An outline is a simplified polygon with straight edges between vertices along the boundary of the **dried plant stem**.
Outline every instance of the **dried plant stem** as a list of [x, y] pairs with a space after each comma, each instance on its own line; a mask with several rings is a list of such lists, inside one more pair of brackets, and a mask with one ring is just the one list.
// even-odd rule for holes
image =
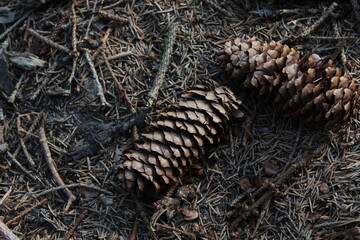
[[16, 158], [9, 152], [7, 152], [8, 157], [21, 169], [24, 173], [34, 180], [36, 180], [36, 179], [22, 164], [16, 160]]
[[125, 18], [121, 16], [112, 14], [107, 12], [107, 11], [100, 10], [99, 13], [98, 11], [100, 17], [108, 20], [117, 22], [121, 24], [125, 24], [129, 22], [128, 19]]
[[97, 95], [99, 96], [101, 103], [102, 106], [109, 106], [111, 105], [107, 102], [105, 97], [104, 94], [103, 88], [100, 82], [99, 78], [92, 60], [88, 51], [84, 51], [85, 57], [88, 63], [94, 79], [96, 87], [97, 87]]
[[[346, 58], [344, 46], [346, 44], [342, 44], [342, 46], [340, 48], [340, 56], [343, 67], [348, 74], [347, 63], [346, 65], [347, 61], [347, 58]], [[337, 37], [341, 37], [340, 34], [340, 33], [337, 23], [335, 19], [332, 19], [332, 26], [335, 33], [336, 38]], [[344, 39], [343, 42], [345, 43]]]
[[355, 15], [356, 21], [357, 19], [357, 25], [356, 23], [358, 31], [360, 32], [360, 25], [359, 27], [360, 21], [360, 6], [358, 2], [358, 0], [350, 0], [353, 8], [353, 11]]
[[173, 227], [159, 223], [155, 223], [156, 225], [161, 227], [167, 229], [177, 232], [178, 232], [190, 238], [191, 239], [196, 239], [196, 235], [187, 231], [185, 231], [175, 227]]
[[218, 5], [219, 4], [212, 1], [214, 0], [201, 0], [213, 8], [217, 11], [221, 13], [226, 15], [227, 16], [231, 16], [230, 12], [223, 8]]
[[295, 40], [301, 39], [309, 35], [310, 34], [319, 26], [325, 21], [330, 14], [330, 13], [334, 11], [334, 10], [338, 4], [334, 2], [333, 2], [329, 8], [324, 11], [320, 18], [316, 21], [310, 26], [303, 31], [300, 35], [295, 36], [292, 40], [293, 41], [297, 41]]
[[4, 222], [0, 220], [0, 230], [1, 236], [3, 236], [5, 240], [20, 240], [7, 226], [3, 223]]
[[20, 137], [19, 140], [20, 144], [25, 155], [29, 163], [33, 166], [35, 166], [36, 165], [30, 154], [27, 149], [24, 139]]
[[[117, 60], [119, 58], [130, 56], [132, 55], [132, 52], [130, 51], [125, 51], [127, 52], [123, 52], [107, 57], [107, 60], [110, 61]], [[96, 63], [95, 66], [96, 67], [97, 67], [105, 63], [105, 61], [100, 61]]]
[[269, 199], [272, 197], [277, 190], [277, 187], [283, 183], [300, 167], [310, 162], [320, 153], [322, 148], [320, 147], [307, 157], [303, 158], [298, 162], [293, 164], [285, 171], [279, 175], [271, 182], [269, 182], [261, 187], [252, 194], [252, 199], [259, 195], [265, 190], [267, 189], [267, 191], [261, 195], [262, 196], [251, 205], [249, 206], [245, 204], [241, 204], [237, 205], [236, 209], [232, 210], [230, 214], [225, 214], [230, 217], [234, 214], [240, 209], [244, 209], [243, 213], [232, 222], [230, 228], [235, 229], [238, 224], [245, 219], [250, 216], [253, 211], [265, 203]]
[[104, 52], [102, 52], [102, 56], [106, 64], [108, 71], [109, 71], [112, 78], [116, 84], [119, 90], [124, 98], [126, 102], [130, 108], [131, 112], [134, 113], [136, 112], [136, 110], [131, 102], [131, 101], [129, 98], [125, 88], [124, 87], [118, 80], [115, 75], [109, 62]]
[[21, 75], [21, 76], [19, 80], [16, 84], [14, 90], [8, 98], [8, 102], [10, 103], [14, 103], [16, 98], [16, 96], [24, 79], [25, 79], [25, 74]]
[[43, 36], [37, 32], [33, 29], [29, 28], [28, 31], [29, 33], [41, 41], [50, 46], [54, 48], [64, 52], [68, 54], [71, 54], [72, 52], [70, 49], [57, 43], [56, 43], [48, 38]]
[[45, 198], [43, 199], [34, 205], [26, 209], [17, 216], [7, 222], [6, 221], [6, 225], [9, 225], [20, 220], [23, 217], [31, 211], [41, 205], [47, 201], [49, 200], [46, 198]]
[[140, 221], [138, 214], [135, 218], [135, 220], [131, 234], [129, 238], [131, 240], [137, 240], [137, 234]]
[[165, 48], [159, 70], [155, 79], [155, 81], [153, 87], [149, 93], [149, 98], [147, 103], [147, 107], [152, 107], [158, 96], [159, 91], [163, 84], [166, 72], [167, 72], [170, 61], [173, 45], [175, 41], [176, 35], [176, 25], [172, 24], [169, 31], [168, 37], [165, 44]]
[[94, 190], [108, 195], [113, 195], [113, 193], [108, 191], [94, 186], [79, 183], [75, 183], [73, 184], [63, 185], [55, 187], [52, 188], [44, 191], [36, 195], [35, 194], [35, 198], [37, 198], [43, 195], [60, 190], [66, 189], [69, 188], [86, 188]]
[[77, 37], [76, 35], [77, 29], [76, 12], [75, 7], [77, 4], [76, 0], [73, 0], [72, 2], [71, 9], [72, 15], [71, 19], [72, 25], [72, 42], [71, 40], [73, 50], [73, 54], [75, 57], [74, 61], [76, 61], [80, 54], [79, 53], [77, 49]]
[[84, 211], [84, 212], [80, 215], [75, 224], [70, 230], [66, 236], [64, 240], [69, 240], [75, 232], [78, 226], [79, 226], [83, 219], [85, 219], [90, 213], [91, 212], [87, 209], [85, 210]]
[[[54, 178], [58, 185], [63, 186], [61, 185], [65, 185], [63, 181], [56, 168], [56, 164], [54, 160], [52, 158], [50, 150], [45, 133], [45, 128], [41, 125], [39, 129], [39, 137], [40, 145], [42, 146], [44, 155], [45, 158], [49, 168]], [[67, 188], [65, 188], [64, 191], [68, 198], [68, 201], [65, 207], [64, 211], [67, 212], [71, 205], [75, 200], [76, 198], [74, 194]]]
[[33, 10], [30, 10], [30, 11], [26, 13], [20, 18], [11, 26], [6, 29], [0, 36], [0, 41], [19, 25], [21, 23], [26, 19]]

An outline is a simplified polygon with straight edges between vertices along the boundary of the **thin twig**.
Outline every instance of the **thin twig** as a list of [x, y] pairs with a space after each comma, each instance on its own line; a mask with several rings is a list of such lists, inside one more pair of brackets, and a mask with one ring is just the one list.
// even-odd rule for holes
[[356, 23], [358, 31], [360, 32], [360, 6], [358, 2], [358, 0], [351, 0], [352, 8], [353, 6], [353, 11], [355, 15], [356, 21], [357, 19], [357, 25]]
[[119, 90], [124, 98], [126, 103], [127, 103], [130, 108], [131, 112], [134, 113], [136, 112], [136, 110], [131, 102], [131, 101], [129, 98], [125, 88], [123, 86], [118, 80], [116, 76], [115, 76], [111, 66], [104, 52], [102, 52], [102, 56], [106, 64], [108, 71], [109, 71], [112, 78], [118, 87]]
[[11, 26], [6, 29], [0, 36], [0, 41], [8, 34], [13, 30], [21, 23], [26, 19], [33, 10], [30, 10], [30, 11], [26, 13], [20, 18]]
[[99, 78], [92, 60], [88, 51], [86, 49], [84, 53], [85, 55], [85, 57], [88, 63], [94, 79], [96, 87], [97, 87], [97, 95], [99, 96], [101, 103], [102, 106], [109, 106], [111, 105], [107, 102], [105, 97], [104, 94], [103, 88], [100, 82]]
[[[50, 150], [45, 133], [45, 130], [42, 124], [39, 129], [39, 137], [40, 145], [42, 146], [44, 155], [45, 158], [49, 168], [54, 178], [58, 185], [63, 186], [61, 185], [65, 185], [63, 181], [56, 168], [56, 164], [54, 160], [52, 158]], [[65, 188], [64, 191], [68, 198], [68, 201], [65, 207], [64, 211], [67, 212], [71, 205], [75, 200], [76, 198], [74, 194], [67, 188]]]
[[16, 160], [16, 158], [8, 151], [7, 150], [7, 154], [10, 159], [21, 169], [24, 173], [34, 180], [36, 180], [36, 179], [22, 164]]
[[140, 221], [138, 214], [135, 218], [135, 220], [131, 234], [129, 238], [131, 240], [137, 240], [137, 234]]
[[113, 195], [113, 193], [108, 191], [104, 189], [89, 185], [79, 183], [75, 183], [73, 184], [63, 185], [51, 188], [40, 193], [35, 195], [34, 197], [37, 198], [41, 196], [45, 195], [49, 193], [68, 188], [87, 188], [93, 190], [109, 195]]
[[[107, 57], [108, 61], [118, 60], [116, 59], [129, 56], [133, 55], [132, 54], [132, 52], [130, 51], [125, 51], [127, 52], [123, 52]], [[105, 63], [105, 61], [100, 61], [96, 63], [95, 66], [96, 67], [97, 67]]]
[[80, 54], [77, 49], [77, 35], [76, 37], [77, 29], [76, 12], [75, 7], [77, 4], [76, 0], [73, 0], [72, 3], [71, 7], [72, 15], [71, 19], [72, 25], [72, 42], [71, 40], [73, 50], [73, 54], [75, 57], [74, 61], [76, 61]]
[[16, 84], [14, 90], [8, 98], [8, 102], [10, 103], [14, 103], [16, 98], [16, 96], [24, 79], [25, 79], [25, 74], [22, 74], [19, 80]]
[[166, 229], [172, 230], [173, 231], [178, 232], [192, 239], [196, 239], [196, 235], [187, 231], [185, 231], [175, 227], [173, 227], [159, 223], [155, 223], [156, 225]]
[[[345, 53], [344, 44], [345, 46], [345, 42], [343, 39], [343, 43], [340, 49], [340, 56], [343, 67], [344, 68], [346, 72], [348, 72], [347, 65], [347, 61]], [[332, 26], [335, 33], [336, 38], [337, 37], [341, 37], [340, 34], [340, 32], [336, 21], [333, 17], [332, 22]]]
[[29, 28], [28, 31], [29, 33], [41, 41], [50, 46], [54, 48], [64, 52], [68, 54], [71, 54], [72, 52], [70, 49], [55, 42], [46, 37], [43, 36], [37, 32], [33, 29]]
[[47, 201], [49, 200], [46, 198], [45, 198], [43, 199], [34, 205], [29, 208], [28, 208], [23, 211], [17, 216], [7, 222], [6, 221], [6, 225], [9, 225], [13, 223], [18, 221], [31, 211], [41, 205]]
[[90, 211], [86, 209], [87, 210], [83, 210], [85, 211], [80, 215], [75, 224], [70, 230], [66, 236], [64, 240], [69, 240], [75, 232], [78, 226], [80, 225], [81, 221], [89, 215]]
[[149, 93], [149, 98], [147, 103], [147, 107], [152, 107], [158, 96], [160, 88], [162, 87], [164, 80], [166, 72], [167, 72], [170, 61], [173, 45], [175, 41], [176, 35], [176, 25], [172, 24], [169, 31], [168, 37], [165, 44], [165, 48], [159, 70], [155, 79], [155, 81], [153, 87]]
[[77, 49], [77, 37], [76, 35], [77, 29], [76, 12], [75, 7], [77, 3], [76, 0], [73, 0], [72, 3], [71, 9], [72, 13], [71, 19], [72, 25], [72, 42], [71, 40], [72, 46], [72, 53], [74, 57], [73, 61], [72, 70], [71, 74], [68, 80], [69, 83], [71, 83], [75, 76], [75, 73], [77, 65], [78, 58], [80, 55], [80, 54]]
[[221, 13], [226, 15], [227, 16], [231, 16], [230, 12], [227, 10], [221, 7], [216, 3], [213, 2], [213, 0], [201, 0], [213, 8], [217, 11]]
[[316, 21], [310, 26], [304, 30], [301, 34], [294, 37], [291, 41], [295, 41], [303, 38], [307, 36], [313, 32], [318, 26], [320, 26], [335, 9], [338, 4], [334, 2], [333, 2], [329, 8], [324, 11], [320, 18]]
[[125, 24], [129, 22], [128, 19], [125, 18], [121, 16], [112, 14], [106, 11], [101, 10], [98, 12], [100, 17], [111, 21], [114, 21], [121, 24]]
[[4, 224], [2, 220], [0, 220], [0, 230], [1, 236], [3, 236], [5, 240], [20, 240], [8, 227]]
[[25, 142], [23, 138], [19, 137], [19, 141], [23, 151], [26, 157], [26, 158], [31, 165], [34, 166], [36, 165], [30, 154], [27, 149]]

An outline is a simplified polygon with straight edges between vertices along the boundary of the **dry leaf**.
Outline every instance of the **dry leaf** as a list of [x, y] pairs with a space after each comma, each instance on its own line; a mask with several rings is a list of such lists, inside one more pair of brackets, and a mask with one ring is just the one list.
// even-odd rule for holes
[[182, 208], [181, 211], [184, 216], [184, 219], [188, 221], [190, 221], [198, 218], [199, 214], [198, 214], [197, 210], [196, 210], [192, 208], [184, 207], [186, 208]]
[[279, 172], [278, 168], [273, 164], [272, 163], [268, 161], [269, 162], [263, 162], [262, 165], [264, 168], [265, 173], [266, 175], [270, 175], [270, 176], [278, 174]]
[[324, 183], [323, 182], [320, 186], [320, 191], [325, 194], [328, 194], [329, 192], [329, 188], [328, 184]]
[[243, 191], [245, 191], [253, 187], [248, 178], [244, 178], [240, 179], [239, 183], [240, 187]]

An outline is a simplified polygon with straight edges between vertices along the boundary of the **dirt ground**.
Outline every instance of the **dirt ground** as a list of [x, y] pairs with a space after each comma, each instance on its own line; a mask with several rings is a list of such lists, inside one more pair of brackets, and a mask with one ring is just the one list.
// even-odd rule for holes
[[[340, 1], [337, 7], [329, 1], [303, 1], [179, 0], [175, 1], [139, 0], [84, 0], [62, 1], [5, 0], [0, 2], [0, 188], [0, 220], [8, 227], [7, 232], [23, 239], [360, 239], [360, 128], [359, 113], [355, 114], [349, 123], [337, 132], [314, 128], [277, 111], [272, 106], [235, 86], [231, 86], [242, 100], [246, 109], [244, 119], [234, 122], [228, 136], [195, 165], [182, 181], [158, 201], [139, 199], [119, 186], [116, 168], [122, 151], [130, 147], [133, 140], [155, 114], [171, 103], [188, 87], [213, 80], [228, 84], [227, 79], [215, 63], [215, 52], [222, 47], [226, 39], [256, 37], [263, 41], [282, 41], [304, 53], [317, 53], [326, 61], [332, 58], [336, 65], [346, 68], [352, 77], [358, 81], [360, 72], [359, 1]], [[149, 95], [167, 51], [170, 61], [162, 86], [152, 108], [148, 108]], [[167, 45], [169, 32], [174, 31], [175, 41], [171, 50]]]

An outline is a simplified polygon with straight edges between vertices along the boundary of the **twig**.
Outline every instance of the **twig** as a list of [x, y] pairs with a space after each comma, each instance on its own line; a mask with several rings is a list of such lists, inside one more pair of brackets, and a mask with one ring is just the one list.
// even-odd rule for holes
[[164, 225], [159, 223], [155, 223], [156, 225], [161, 227], [167, 229], [177, 232], [178, 232], [192, 239], [196, 239], [196, 235], [187, 231], [182, 230], [178, 228], [173, 227], [166, 225]]
[[167, 72], [169, 64], [173, 46], [176, 36], [176, 25], [172, 24], [169, 31], [168, 37], [165, 44], [165, 48], [159, 70], [155, 79], [155, 81], [153, 87], [149, 93], [149, 98], [147, 102], [147, 107], [152, 107], [158, 96], [159, 91], [163, 84], [166, 72]]
[[301, 39], [307, 36], [313, 32], [317, 27], [321, 25], [321, 23], [325, 21], [328, 16], [332, 13], [338, 4], [334, 2], [333, 2], [329, 8], [323, 12], [323, 13], [320, 18], [316, 21], [310, 26], [304, 30], [301, 34], [296, 36], [292, 39], [290, 40], [293, 42], [299, 39]]
[[85, 57], [88, 63], [94, 79], [95, 80], [95, 84], [97, 88], [97, 94], [100, 98], [101, 104], [103, 106], [109, 106], [111, 105], [107, 102], [105, 97], [104, 94], [103, 88], [100, 82], [99, 78], [92, 60], [88, 51], [86, 49], [84, 53], [85, 55]]
[[89, 35], [90, 28], [94, 19], [95, 10], [97, 5], [98, 0], [95, 0], [95, 2], [93, 6], [92, 13], [90, 20], [88, 21], [88, 25], [84, 36], [83, 39], [87, 39], [88, 37], [88, 33]]
[[76, 4], [76, 0], [73, 0], [71, 8], [72, 14], [71, 18], [72, 26], [72, 42], [71, 40], [72, 45], [72, 49], [73, 49], [72, 53], [74, 57], [73, 61], [72, 70], [71, 74], [68, 80], [69, 83], [71, 83], [75, 76], [75, 73], [77, 65], [78, 58], [80, 55], [80, 54], [77, 49], [77, 41], [76, 32], [77, 28], [76, 13], [75, 7], [77, 3]]
[[211, 0], [201, 0], [204, 2], [219, 12], [220, 12], [226, 15], [227, 16], [231, 16], [230, 12], [225, 9], [221, 7], [216, 3], [215, 3]]
[[57, 43], [53, 41], [48, 38], [41, 35], [33, 29], [29, 28], [28, 31], [29, 33], [41, 41], [50, 46], [55, 48], [68, 54], [70, 54], [73, 52], [70, 49]]
[[30, 10], [30, 11], [26, 13], [20, 18], [11, 26], [6, 29], [0, 36], [0, 41], [8, 34], [13, 30], [22, 22], [26, 19], [33, 10]]
[[293, 164], [284, 172], [282, 173], [271, 182], [265, 184], [252, 194], [251, 198], [254, 198], [261, 193], [266, 189], [268, 189], [268, 191], [262, 194], [261, 197], [250, 206], [245, 204], [241, 204], [237, 205], [236, 209], [232, 210], [230, 214], [226, 214], [226, 216], [230, 217], [236, 213], [239, 209], [243, 208], [243, 213], [232, 221], [230, 228], [233, 229], [242, 221], [249, 217], [252, 212], [263, 204], [272, 197], [275, 192], [274, 190], [284, 182], [300, 167], [308, 163], [318, 155], [321, 151], [322, 147], [320, 147], [308, 156]]
[[35, 166], [36, 165], [29, 152], [28, 153], [27, 146], [26, 148], [25, 142], [23, 138], [19, 137], [19, 141], [23, 151], [29, 163], [33, 166]]
[[69, 240], [72, 236], [83, 219], [87, 217], [89, 215], [90, 211], [86, 209], [87, 210], [83, 210], [85, 211], [80, 215], [75, 224], [70, 230], [66, 236], [64, 240]]
[[135, 220], [131, 234], [129, 238], [131, 240], [137, 240], [137, 234], [140, 221], [139, 217], [137, 215], [135, 219]]
[[351, 0], [352, 8], [353, 6], [353, 11], [355, 15], [356, 21], [357, 19], [357, 25], [356, 23], [358, 31], [360, 32], [360, 25], [359, 27], [360, 21], [360, 6], [358, 2], [358, 0]]
[[3, 236], [5, 240], [20, 240], [7, 226], [3, 223], [4, 222], [0, 220], [0, 232], [2, 236]]
[[[68, 14], [62, 10], [60, 12], [61, 16], [62, 15], [60, 20], [54, 29], [52, 33], [48, 38], [49, 40], [54, 41], [55, 41], [61, 31], [61, 27], [65, 24], [68, 19]], [[48, 48], [44, 46], [41, 50], [40, 53], [41, 54], [45, 54], [48, 50]]]
[[8, 102], [10, 103], [14, 103], [16, 98], [16, 96], [22, 83], [25, 78], [25, 74], [21, 75], [21, 76], [19, 80], [16, 84], [14, 90], [8, 98]]
[[[346, 72], [348, 72], [347, 67], [347, 61], [345, 53], [344, 46], [346, 44], [342, 44], [341, 48], [340, 49], [340, 57], [342, 62], [343, 68], [344, 68]], [[337, 37], [341, 37], [340, 34], [340, 32], [336, 21], [333, 17], [332, 22], [332, 26], [335, 33], [336, 38]], [[344, 39], [343, 42], [345, 43]]]
[[114, 74], [114, 73], [110, 64], [107, 57], [106, 56], [104, 52], [102, 52], [102, 56], [106, 64], [107, 68], [110, 73], [111, 76], [118, 87], [119, 90], [124, 98], [126, 102], [130, 108], [131, 112], [134, 113], [136, 112], [136, 110], [131, 102], [125, 89], [121, 83], [118, 80]]
[[72, 3], [71, 7], [72, 15], [71, 19], [72, 25], [72, 42], [73, 54], [75, 57], [74, 61], [76, 61], [80, 54], [77, 49], [77, 39], [76, 35], [77, 29], [76, 12], [75, 7], [77, 3], [76, 4], [76, 0], [73, 0]]
[[49, 200], [46, 198], [43, 199], [34, 205], [29, 208], [26, 209], [17, 216], [7, 222], [6, 221], [6, 225], [9, 225], [20, 220], [23, 217], [31, 211], [41, 205], [47, 201]]
[[109, 13], [106, 11], [101, 10], [98, 12], [100, 17], [108, 20], [117, 22], [121, 24], [125, 24], [129, 22], [128, 19], [125, 18], [121, 16], [116, 15]]
[[16, 159], [11, 153], [7, 151], [7, 154], [10, 159], [21, 169], [24, 173], [34, 180], [36, 180], [36, 179], [22, 164], [16, 160]]
[[[52, 158], [45, 133], [45, 130], [42, 124], [39, 129], [39, 137], [40, 145], [42, 146], [43, 150], [44, 156], [52, 174], [54, 178], [58, 185], [63, 186], [61, 185], [65, 185], [63, 181], [56, 168], [56, 164]], [[68, 198], [68, 201], [65, 207], [64, 211], [67, 212], [71, 205], [75, 200], [76, 198], [71, 191], [67, 188], [65, 188], [64, 191]]]
[[338, 41], [339, 40], [356, 40], [360, 37], [352, 35], [350, 36], [307, 36], [311, 39], [328, 40]]
[[74, 183], [74, 184], [63, 185], [55, 187], [52, 188], [44, 191], [40, 193], [35, 195], [34, 197], [37, 198], [43, 195], [60, 190], [62, 190], [68, 188], [86, 188], [94, 190], [108, 195], [113, 195], [113, 193], [108, 191], [104, 189], [99, 188], [94, 186], [78, 183]]
[[[117, 59], [120, 58], [130, 56], [132, 55], [132, 52], [130, 51], [125, 51], [127, 52], [123, 52], [107, 57], [108, 61], [112, 61]], [[105, 61], [100, 61], [94, 65], [96, 66], [94, 67], [97, 67], [105, 63]]]

